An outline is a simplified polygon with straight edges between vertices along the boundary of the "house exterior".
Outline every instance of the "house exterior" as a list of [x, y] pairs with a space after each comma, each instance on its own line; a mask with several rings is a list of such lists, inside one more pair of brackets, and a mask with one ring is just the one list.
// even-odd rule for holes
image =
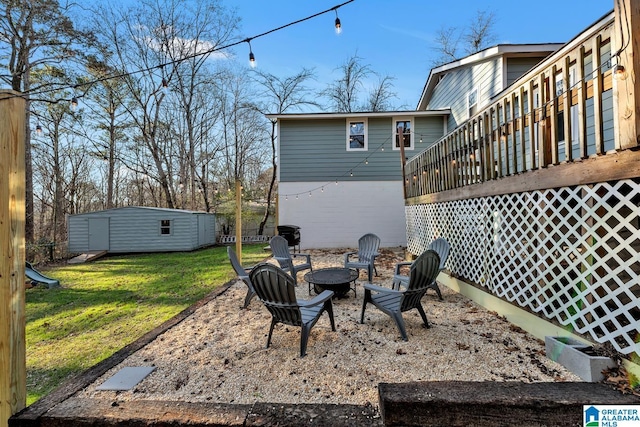
[[380, 237], [382, 247], [406, 246], [406, 235], [401, 161], [400, 138], [396, 135], [398, 126], [402, 128], [405, 158], [425, 149], [447, 131], [448, 109], [426, 111], [401, 111], [366, 113], [332, 113], [267, 115], [278, 122], [278, 223], [300, 226], [302, 248], [328, 248], [355, 247], [360, 236], [373, 232]]
[[[475, 85], [464, 84], [447, 85], [447, 76], [432, 75], [422, 97], [419, 108], [436, 108], [452, 86], [458, 86], [468, 102], [450, 106], [455, 127], [424, 151], [409, 159], [405, 167], [405, 212], [407, 220], [408, 251], [415, 255], [422, 253], [434, 238], [445, 237], [451, 244], [451, 254], [447, 262], [449, 277], [440, 276], [440, 281], [489, 308], [541, 339], [548, 335], [574, 338], [589, 345], [595, 342], [609, 345], [629, 358], [622, 361], [629, 372], [640, 373], [640, 343], [637, 336], [640, 313], [640, 118], [638, 113], [640, 57], [637, 53], [640, 11], [622, 0], [608, 13], [499, 92], [482, 89], [491, 85], [480, 84], [475, 96], [468, 95]], [[460, 73], [464, 69], [453, 67], [449, 72]]]
[[561, 48], [565, 44], [555, 43], [549, 44], [501, 44], [486, 49], [458, 60], [442, 65], [431, 70], [417, 106], [417, 110], [424, 110], [446, 108], [451, 110], [448, 123], [448, 129], [452, 130], [468, 119], [492, 101], [494, 97], [549, 55]]
[[405, 159], [427, 149], [435, 141], [455, 128], [504, 89], [547, 56], [560, 48], [563, 44], [527, 44], [523, 45], [499, 45], [462, 59], [436, 68], [431, 71], [416, 110], [373, 113], [332, 113], [267, 115], [278, 125], [278, 183], [279, 187], [278, 223], [301, 226], [302, 247], [310, 248], [353, 247], [359, 236], [371, 232], [380, 236], [382, 247], [407, 246], [402, 171], [396, 132], [397, 124], [407, 130], [405, 145]]
[[111, 253], [188, 251], [215, 244], [216, 217], [211, 213], [149, 207], [123, 207], [68, 216], [68, 250], [72, 253], [82, 253], [90, 251], [105, 251]]

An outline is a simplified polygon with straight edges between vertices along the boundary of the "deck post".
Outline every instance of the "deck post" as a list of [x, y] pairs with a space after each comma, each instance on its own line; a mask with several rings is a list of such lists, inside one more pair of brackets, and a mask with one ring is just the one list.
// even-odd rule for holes
[[236, 178], [235, 183], [236, 212], [235, 224], [236, 226], [236, 252], [239, 262], [242, 263], [242, 198], [241, 200], [242, 192], [242, 185], [240, 179]]
[[640, 70], [640, 57], [636, 52], [640, 50], [640, 2], [636, 0], [614, 0], [615, 28], [613, 35], [615, 43], [612, 47], [612, 59], [618, 68], [614, 69], [614, 105], [616, 144], [616, 149], [627, 149], [639, 146], [640, 117], [639, 104], [636, 96], [640, 96], [640, 83], [637, 79], [635, 70]]
[[0, 427], [6, 427], [10, 416], [26, 407], [26, 362], [25, 329], [25, 191], [25, 149], [24, 145], [25, 123], [25, 100], [12, 91], [0, 91], [0, 321]]

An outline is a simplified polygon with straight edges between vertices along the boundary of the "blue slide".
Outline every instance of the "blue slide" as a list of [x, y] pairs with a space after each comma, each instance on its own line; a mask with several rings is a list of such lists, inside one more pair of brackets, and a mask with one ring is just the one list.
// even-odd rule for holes
[[26, 262], [25, 271], [25, 276], [33, 282], [38, 283], [46, 284], [50, 288], [55, 287], [59, 287], [60, 285], [59, 281], [46, 276], [34, 269], [32, 265], [28, 262]]

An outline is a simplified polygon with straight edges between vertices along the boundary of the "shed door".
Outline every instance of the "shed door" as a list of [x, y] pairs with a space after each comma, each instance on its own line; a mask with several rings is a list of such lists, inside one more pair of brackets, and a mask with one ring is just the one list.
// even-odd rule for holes
[[109, 218], [89, 218], [89, 243], [88, 247], [89, 251], [96, 251], [109, 250]]
[[209, 231], [208, 222], [208, 218], [203, 215], [198, 215], [198, 246], [203, 246], [209, 243], [208, 235]]

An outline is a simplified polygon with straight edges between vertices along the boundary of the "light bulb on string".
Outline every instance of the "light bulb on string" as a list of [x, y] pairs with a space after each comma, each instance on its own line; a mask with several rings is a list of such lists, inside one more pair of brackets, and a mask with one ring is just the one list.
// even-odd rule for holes
[[312, 197], [312, 194], [310, 190], [309, 195], [309, 197]]
[[341, 34], [342, 30], [341, 22], [338, 16], [337, 9], [335, 9], [336, 16], [335, 23], [335, 31], [337, 35]]
[[300, 199], [299, 198], [297, 194], [296, 196], [296, 200]]
[[77, 97], [73, 96], [71, 102], [71, 106], [72, 110], [75, 110], [78, 105], [78, 101]]
[[368, 165], [369, 161], [368, 163], [368, 159], [365, 159], [365, 164]]
[[321, 192], [324, 192], [324, 187], [322, 187], [321, 190]]
[[255, 68], [257, 65], [254, 53], [252, 51], [251, 42], [250, 44], [250, 39], [247, 39], [247, 42], [249, 46], [250, 51], [249, 54], [249, 63], [251, 67], [251, 68]]
[[42, 132], [42, 126], [41, 128], [40, 124], [37, 124], [35, 129], [37, 134], [41, 134]]
[[350, 171], [350, 176], [353, 177], [353, 173], [354, 172]]

